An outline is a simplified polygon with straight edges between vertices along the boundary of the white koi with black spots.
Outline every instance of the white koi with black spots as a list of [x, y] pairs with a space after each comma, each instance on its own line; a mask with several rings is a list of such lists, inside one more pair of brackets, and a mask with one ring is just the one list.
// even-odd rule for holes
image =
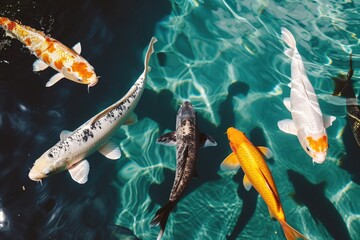
[[145, 87], [147, 74], [149, 70], [148, 63], [154, 50], [153, 45], [157, 40], [153, 37], [150, 43], [145, 57], [144, 66], [144, 71], [137, 80], [124, 97], [112, 105], [100, 112], [78, 128], [74, 132], [63, 131], [60, 135], [60, 141], [44, 153], [40, 158], [36, 160], [32, 168], [29, 173], [29, 178], [35, 181], [39, 181], [49, 176], [63, 171], [68, 170], [75, 181], [81, 184], [86, 183], [89, 170], [89, 163], [85, 158], [97, 150], [109, 159], [120, 159], [121, 153], [118, 144], [111, 139], [121, 125], [134, 123], [137, 119], [133, 111], [140, 99]]
[[160, 240], [165, 230], [167, 220], [170, 213], [178, 202], [193, 176], [196, 176], [196, 163], [198, 156], [198, 152], [201, 147], [212, 146], [216, 146], [215, 140], [211, 137], [203, 133], [199, 132], [197, 121], [196, 113], [191, 103], [186, 100], [181, 106], [177, 114], [176, 127], [176, 131], [165, 134], [156, 140], [158, 143], [170, 146], [176, 146], [176, 171], [174, 183], [170, 194], [169, 201], [166, 205], [156, 212], [156, 215], [153, 219], [150, 224], [152, 226], [160, 225], [161, 229], [157, 239]]

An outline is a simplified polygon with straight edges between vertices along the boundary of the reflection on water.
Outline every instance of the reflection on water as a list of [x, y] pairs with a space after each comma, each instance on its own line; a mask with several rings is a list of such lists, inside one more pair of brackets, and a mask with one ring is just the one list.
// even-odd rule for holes
[[[140, 158], [150, 166], [138, 171], [151, 175], [152, 183], [145, 189], [132, 186], [137, 193], [145, 197], [141, 201], [143, 212], [134, 207], [130, 216], [128, 207], [119, 209], [118, 223], [125, 224], [129, 221], [141, 238], [155, 238], [158, 230], [147, 228], [151, 217], [159, 206], [164, 204], [170, 191], [175, 167], [174, 151], [159, 148], [150, 141], [170, 129], [179, 103], [186, 99], [191, 101], [197, 109], [201, 128], [212, 135], [218, 143], [217, 149], [201, 152], [198, 165], [199, 178], [194, 180], [168, 221], [165, 238], [184, 239], [226, 239], [237, 239], [249, 237], [259, 239], [284, 239], [279, 225], [271, 221], [265, 204], [255, 191], [246, 192], [241, 185], [242, 173], [219, 173], [219, 164], [231, 152], [224, 134], [228, 126], [235, 126], [246, 132], [257, 145], [268, 145], [275, 155], [268, 163], [273, 173], [288, 221], [311, 239], [343, 236], [345, 240], [356, 234], [356, 227], [360, 219], [354, 216], [348, 225], [347, 215], [353, 216], [357, 203], [350, 199], [337, 202], [325, 201], [350, 181], [350, 176], [339, 165], [346, 166], [341, 160], [342, 156], [351, 157], [355, 163], [356, 158], [346, 146], [344, 105], [334, 105], [325, 98], [321, 98], [320, 105], [325, 114], [334, 115], [339, 118], [328, 131], [330, 147], [327, 161], [322, 165], [313, 166], [310, 159], [300, 149], [296, 138], [282, 134], [276, 126], [276, 121], [289, 116], [281, 100], [289, 94], [290, 63], [283, 52], [284, 46], [279, 36], [281, 25], [291, 29], [298, 40], [298, 47], [303, 56], [305, 67], [317, 93], [330, 96], [334, 88], [331, 77], [347, 70], [347, 65], [343, 62], [349, 51], [356, 52], [359, 41], [354, 34], [359, 27], [352, 20], [360, 7], [352, 3], [337, 4], [333, 1], [322, 2], [260, 1], [220, 1], [200, 1], [172, 1], [172, 14], [157, 25], [156, 35], [159, 39], [157, 60], [153, 64], [148, 86], [138, 109], [141, 120], [137, 129], [150, 134], [148, 138], [152, 155], [129, 152], [131, 161]], [[288, 195], [296, 189], [286, 177], [287, 169], [293, 169], [314, 182], [327, 181], [329, 187], [323, 191], [323, 198], [329, 208], [342, 210], [333, 213], [340, 228], [334, 230], [325, 219], [319, 227], [313, 216], [312, 207], [305, 208], [301, 206]], [[137, 131], [129, 128], [129, 136], [137, 136]], [[344, 190], [342, 195], [346, 196], [351, 192]], [[354, 190], [360, 191], [358, 185], [353, 185]], [[137, 174], [132, 180], [141, 179]], [[131, 218], [124, 218], [126, 212]], [[159, 131], [154, 137], [153, 131]]]
[[[280, 225], [269, 218], [267, 206], [254, 190], [247, 192], [242, 185], [242, 172], [226, 173], [219, 171], [219, 165], [231, 151], [224, 133], [231, 125], [245, 132], [255, 144], [269, 146], [275, 156], [267, 162], [274, 177], [288, 222], [311, 239], [356, 239], [360, 223], [359, 152], [346, 121], [346, 106], [340, 104], [334, 105], [327, 98], [333, 91], [332, 77], [348, 70], [348, 53], [353, 52], [355, 72], [353, 77], [356, 97], [359, 95], [359, 40], [356, 34], [360, 32], [358, 21], [359, 4], [354, 1], [233, 1], [227, 0], [205, 1], [201, 0], [107, 1], [31, 1], [19, 1], [3, 0], [0, 9], [1, 14], [41, 30], [69, 46], [81, 41], [83, 47], [82, 54], [90, 62], [101, 77], [98, 84], [87, 93], [86, 87], [62, 80], [53, 88], [44, 88], [45, 83], [55, 73], [50, 69], [38, 74], [32, 73], [32, 64], [35, 59], [18, 41], [0, 36], [0, 188], [1, 208], [7, 217], [9, 226], [5, 232], [0, 229], [0, 239], [156, 239], [159, 229], [148, 226], [157, 209], [166, 202], [172, 185], [176, 162], [174, 149], [161, 147], [154, 143], [160, 135], [173, 129], [177, 109], [183, 100], [190, 100], [196, 109], [201, 130], [214, 137], [219, 146], [200, 151], [197, 169], [199, 177], [191, 182], [183, 197], [169, 218], [163, 239], [284, 239]], [[155, 44], [156, 58], [152, 59], [147, 87], [136, 110], [140, 121], [136, 125], [122, 127], [123, 137], [120, 144], [123, 156], [119, 161], [111, 161], [98, 154], [91, 155], [89, 182], [83, 186], [75, 185], [67, 173], [56, 175], [38, 185], [27, 178], [29, 168], [35, 159], [56, 142], [62, 129], [71, 130], [122, 96], [142, 71], [142, 57], [149, 39], [154, 35], [160, 40]], [[283, 54], [284, 46], [280, 38], [280, 26], [288, 27], [294, 35], [303, 58], [307, 74], [317, 93], [322, 95], [319, 104], [325, 114], [334, 115], [338, 118], [328, 130], [330, 148], [325, 164], [314, 166], [295, 138], [279, 131], [276, 122], [290, 116], [282, 102], [289, 94], [290, 60]], [[290, 195], [294, 192], [303, 201], [301, 206]], [[322, 189], [313, 183], [327, 182]], [[324, 217], [328, 213], [334, 221]]]

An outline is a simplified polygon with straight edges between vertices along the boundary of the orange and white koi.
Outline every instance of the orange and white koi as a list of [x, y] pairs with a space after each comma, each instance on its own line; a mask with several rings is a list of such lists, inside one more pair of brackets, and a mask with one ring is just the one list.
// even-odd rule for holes
[[42, 32], [34, 29], [28, 26], [23, 25], [18, 22], [9, 20], [8, 18], [0, 17], [0, 26], [6, 31], [6, 35], [17, 39], [21, 42], [39, 59], [34, 62], [33, 67], [33, 71], [37, 72], [45, 69], [50, 66], [60, 73], [55, 74], [47, 83], [45, 87], [50, 87], [63, 78], [66, 78], [77, 83], [89, 85], [87, 87], [92, 87], [97, 83], [98, 79], [94, 71], [94, 69], [84, 58], [79, 55], [81, 51], [81, 46], [79, 42], [71, 49], [67, 47], [58, 41], [46, 35]]
[[278, 122], [278, 126], [281, 131], [291, 134], [296, 135], [301, 145], [307, 154], [314, 160], [312, 161], [320, 164], [324, 162], [326, 158], [328, 146], [328, 139], [326, 131], [326, 128], [332, 125], [332, 123], [336, 118], [332, 116], [326, 116], [322, 114], [314, 89], [307, 77], [302, 59], [296, 47], [296, 43], [295, 39], [289, 30], [285, 28], [281, 29], [283, 41], [290, 47], [284, 53], [292, 59], [291, 66], [291, 84], [290, 98], [284, 98], [284, 104], [291, 113], [292, 119], [286, 119]]
[[243, 182], [245, 189], [249, 191], [252, 186], [257, 190], [267, 205], [269, 210], [270, 216], [276, 218], [282, 227], [286, 238], [291, 240], [300, 238], [302, 239], [306, 239], [303, 235], [293, 228], [287, 223], [277, 189], [271, 173], [263, 157], [263, 155], [269, 158], [273, 156], [271, 152], [267, 147], [255, 147], [245, 135], [244, 133], [232, 127], [227, 129], [227, 134], [230, 146], [233, 152], [222, 162], [221, 167], [222, 170], [236, 170], [241, 167], [244, 172]]

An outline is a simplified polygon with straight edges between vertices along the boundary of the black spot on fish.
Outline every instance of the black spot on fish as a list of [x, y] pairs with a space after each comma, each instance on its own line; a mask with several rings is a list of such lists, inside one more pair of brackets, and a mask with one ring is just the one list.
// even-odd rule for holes
[[87, 141], [89, 137], [93, 138], [94, 136], [92, 132], [88, 129], [84, 129], [83, 131], [83, 135], [82, 139], [85, 143]]
[[49, 152], [48, 157], [53, 158], [53, 154], [51, 152], [50, 154]]

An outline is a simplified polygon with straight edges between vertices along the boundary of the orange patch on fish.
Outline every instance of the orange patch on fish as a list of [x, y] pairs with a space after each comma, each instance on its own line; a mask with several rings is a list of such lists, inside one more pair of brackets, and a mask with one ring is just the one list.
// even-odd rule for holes
[[4, 23], [8, 20], [6, 18], [2, 17], [0, 17], [0, 25], [4, 25]]
[[54, 41], [52, 39], [48, 38], [46, 38], [46, 41], [47, 45], [48, 45], [46, 50], [51, 53], [52, 53], [56, 50], [54, 45]]
[[35, 50], [35, 54], [37, 57], [41, 57], [40, 56], [42, 53], [42, 51], [38, 49]]
[[43, 53], [42, 56], [43, 61], [48, 64], [50, 64], [51, 60], [49, 55], [47, 53]]
[[31, 43], [32, 43], [30, 38], [26, 38], [24, 41], [27, 46], [31, 45]]
[[73, 72], [77, 72], [82, 79], [85, 80], [89, 78], [93, 75], [93, 73], [88, 71], [87, 69], [87, 65], [85, 63], [81, 62], [74, 62], [72, 66], [72, 68], [71, 66]]
[[52, 42], [50, 42], [48, 47], [47, 50], [51, 53], [52, 53], [56, 50], [54, 46], [54, 43]]
[[325, 136], [320, 137], [319, 139], [315, 140], [311, 137], [308, 137], [306, 138], [308, 142], [310, 147], [317, 152], [324, 152], [328, 148], [327, 137], [327, 136], [323, 135]]
[[56, 61], [55, 60], [54, 64], [57, 69], [61, 70], [63, 68], [64, 64], [63, 63], [63, 59], [60, 59]]
[[16, 23], [10, 21], [7, 25], [8, 30], [12, 31], [16, 26]]

